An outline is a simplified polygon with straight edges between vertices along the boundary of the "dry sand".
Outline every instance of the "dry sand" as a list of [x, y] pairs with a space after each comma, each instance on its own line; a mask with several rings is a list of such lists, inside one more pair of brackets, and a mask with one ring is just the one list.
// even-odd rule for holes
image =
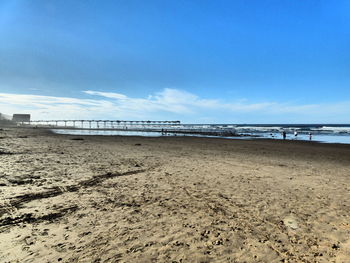
[[350, 262], [350, 145], [328, 145], [309, 142], [275, 141], [249, 141], [179, 137], [146, 138], [138, 137], [112, 137], [55, 135], [36, 129], [4, 129], [0, 134], [0, 262], [218, 262]]

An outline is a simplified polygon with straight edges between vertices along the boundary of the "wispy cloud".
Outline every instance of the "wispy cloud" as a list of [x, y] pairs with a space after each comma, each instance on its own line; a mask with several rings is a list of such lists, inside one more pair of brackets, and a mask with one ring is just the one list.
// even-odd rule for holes
[[85, 94], [95, 95], [107, 98], [115, 99], [114, 103], [125, 110], [145, 110], [151, 112], [159, 110], [182, 114], [189, 114], [197, 112], [199, 110], [223, 110], [238, 111], [242, 112], [266, 109], [270, 106], [274, 105], [274, 103], [259, 103], [255, 104], [247, 103], [246, 104], [237, 102], [226, 103], [215, 99], [204, 99], [194, 94], [180, 90], [167, 88], [153, 95], [150, 95], [146, 98], [132, 98], [118, 93], [91, 91], [84, 91]]
[[[330, 104], [311, 104], [297, 105], [289, 103], [270, 102], [250, 103], [248, 100], [226, 101], [202, 98], [196, 95], [182, 90], [165, 88], [161, 91], [143, 98], [128, 97], [124, 94], [109, 92], [104, 92], [89, 90], [81, 92], [88, 98], [81, 98], [61, 97], [0, 93], [0, 111], [8, 114], [15, 113], [27, 112], [31, 113], [34, 119], [122, 119], [177, 119], [192, 122], [199, 122], [202, 120], [208, 120], [212, 122], [217, 122], [250, 121], [251, 116], [258, 116], [255, 119], [264, 117], [259, 121], [253, 122], [275, 122], [278, 120], [285, 120], [282, 122], [301, 122], [305, 120], [309, 122], [331, 122], [335, 120], [332, 116], [350, 116], [350, 102], [342, 102]], [[349, 120], [344, 119], [343, 122], [348, 122]], [[235, 116], [235, 119], [229, 116]], [[337, 121], [341, 121], [338, 117]]]

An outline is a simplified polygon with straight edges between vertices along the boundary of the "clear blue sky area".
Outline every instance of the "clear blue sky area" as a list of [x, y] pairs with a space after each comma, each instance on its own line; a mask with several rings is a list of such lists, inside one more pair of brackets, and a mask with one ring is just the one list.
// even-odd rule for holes
[[[105, 1], [1, 0], [0, 8], [0, 94], [35, 95], [84, 99], [105, 99], [112, 102], [111, 96], [82, 92], [88, 90], [97, 92], [118, 93], [134, 99], [149, 99], [160, 94], [170, 90], [186, 96], [195, 96], [194, 100], [200, 100], [202, 104], [187, 102], [188, 111], [167, 112], [161, 109], [150, 111], [149, 116], [180, 118], [194, 122], [208, 118], [208, 122], [244, 122], [243, 114], [247, 115], [247, 121], [259, 123], [279, 121], [284, 122], [320, 121], [327, 122], [350, 122], [342, 110], [350, 103], [350, 0], [329, 1], [323, 0], [233, 0], [223, 1], [146, 0]], [[248, 105], [266, 103], [288, 107], [299, 107], [297, 111], [287, 110], [284, 117], [270, 111], [262, 115], [261, 111], [236, 111], [230, 108], [233, 118], [221, 118], [226, 109], [202, 106], [206, 99], [213, 103]], [[334, 113], [335, 118], [330, 114], [323, 119], [315, 115], [304, 116], [300, 107], [317, 107], [323, 107], [341, 108]], [[3, 102], [2, 108], [21, 110], [19, 105], [9, 107], [10, 102]], [[112, 107], [118, 107], [119, 101]]]

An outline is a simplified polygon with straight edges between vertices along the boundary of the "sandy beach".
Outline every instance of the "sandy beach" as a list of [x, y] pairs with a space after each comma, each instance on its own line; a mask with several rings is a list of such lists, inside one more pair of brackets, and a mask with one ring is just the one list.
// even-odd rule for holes
[[232, 140], [213, 138], [169, 137], [153, 138], [139, 137], [55, 135], [40, 129], [14, 129], [4, 128], [0, 134], [0, 262], [196, 262], [350, 262], [350, 145], [322, 144], [313, 142], [266, 140]]

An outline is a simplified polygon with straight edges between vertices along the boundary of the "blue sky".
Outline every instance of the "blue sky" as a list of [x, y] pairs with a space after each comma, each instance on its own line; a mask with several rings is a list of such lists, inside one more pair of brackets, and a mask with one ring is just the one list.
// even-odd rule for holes
[[172, 119], [195, 123], [350, 123], [350, 1], [344, 0], [331, 1], [321, 0], [249, 0], [222, 1], [144, 0], [106, 1], [0, 0], [0, 112], [8, 114], [26, 112], [31, 113], [34, 119], [90, 118], [103, 119]]

